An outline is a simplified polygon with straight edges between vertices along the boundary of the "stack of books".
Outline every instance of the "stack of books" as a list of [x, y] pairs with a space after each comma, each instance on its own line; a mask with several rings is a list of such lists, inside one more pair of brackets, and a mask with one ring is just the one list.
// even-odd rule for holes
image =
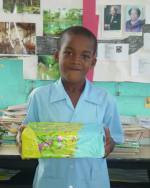
[[0, 143], [3, 144], [16, 144], [16, 136], [18, 132], [18, 128], [21, 124], [26, 114], [26, 104], [22, 104], [20, 105], [10, 106], [6, 109], [4, 110], [0, 110], [1, 111], [0, 122]]
[[117, 144], [115, 148], [114, 147], [113, 156], [114, 154], [119, 156], [127, 154], [128, 155], [134, 155], [138, 153], [139, 153], [141, 145], [142, 144], [140, 144], [143, 137], [143, 133], [145, 132], [145, 128], [142, 127], [138, 125], [123, 125], [124, 134], [125, 140], [124, 144]]

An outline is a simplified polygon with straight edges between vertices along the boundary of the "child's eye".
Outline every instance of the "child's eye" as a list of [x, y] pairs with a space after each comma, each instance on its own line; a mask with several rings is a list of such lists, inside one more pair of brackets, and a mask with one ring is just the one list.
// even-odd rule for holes
[[91, 56], [86, 54], [84, 54], [81, 56], [83, 60], [90, 60]]
[[64, 51], [64, 55], [71, 56], [74, 54], [70, 51]]

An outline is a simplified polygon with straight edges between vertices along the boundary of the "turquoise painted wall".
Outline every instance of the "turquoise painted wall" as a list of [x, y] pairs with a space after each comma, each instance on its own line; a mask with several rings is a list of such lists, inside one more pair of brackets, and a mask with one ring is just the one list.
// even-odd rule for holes
[[[41, 85], [44, 85], [49, 83], [51, 81], [44, 81], [24, 80], [23, 77], [23, 65], [22, 60], [15, 59], [11, 59], [7, 58], [8, 59], [0, 59], [0, 109], [3, 109], [8, 107], [6, 106], [20, 104], [26, 102], [29, 94], [32, 90], [33, 89]], [[146, 96], [150, 96], [150, 84], [143, 83], [121, 82], [122, 83], [114, 82], [94, 82], [94, 84], [98, 87], [102, 87], [106, 88], [109, 92], [115, 96], [117, 100], [119, 109], [121, 115], [129, 115], [131, 116], [136, 115], [149, 116], [150, 114], [150, 108], [145, 108], [144, 105]]]

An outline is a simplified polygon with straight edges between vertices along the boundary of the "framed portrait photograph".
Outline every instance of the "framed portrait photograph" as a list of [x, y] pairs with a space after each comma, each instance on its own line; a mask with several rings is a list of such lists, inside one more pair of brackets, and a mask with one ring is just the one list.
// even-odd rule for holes
[[100, 15], [98, 31], [98, 38], [99, 40], [104, 39], [110, 39], [121, 38], [122, 36], [122, 6], [117, 4], [110, 5], [106, 4], [99, 7], [99, 15]]
[[143, 6], [139, 5], [140, 6], [126, 6], [125, 11], [125, 16], [124, 31], [127, 32], [134, 33], [138, 33], [142, 32], [144, 24], [145, 24], [145, 8]]
[[121, 5], [106, 5], [104, 8], [104, 30], [109, 31], [114, 30], [112, 31], [117, 30], [115, 31], [120, 30], [121, 30]]

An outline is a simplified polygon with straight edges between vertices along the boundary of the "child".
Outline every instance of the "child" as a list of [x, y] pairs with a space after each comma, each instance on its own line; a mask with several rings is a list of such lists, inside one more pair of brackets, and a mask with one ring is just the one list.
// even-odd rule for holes
[[[98, 123], [100, 126], [105, 125], [105, 150], [107, 155], [113, 150], [114, 143], [123, 142], [123, 136], [115, 101], [113, 97], [108, 94], [105, 90], [94, 86], [86, 79], [86, 75], [89, 70], [94, 67], [96, 60], [97, 41], [94, 35], [86, 28], [79, 26], [75, 26], [67, 29], [61, 34], [58, 51], [55, 55], [56, 61], [58, 59], [61, 78], [57, 81], [51, 84], [35, 89], [31, 94], [29, 100], [27, 115], [24, 121], [24, 125], [30, 122], [70, 122], [93, 123]], [[110, 188], [106, 162], [106, 158], [62, 158], [60, 159], [54, 158], [52, 159], [39, 159], [39, 164], [36, 170], [33, 186], [33, 188]]]

